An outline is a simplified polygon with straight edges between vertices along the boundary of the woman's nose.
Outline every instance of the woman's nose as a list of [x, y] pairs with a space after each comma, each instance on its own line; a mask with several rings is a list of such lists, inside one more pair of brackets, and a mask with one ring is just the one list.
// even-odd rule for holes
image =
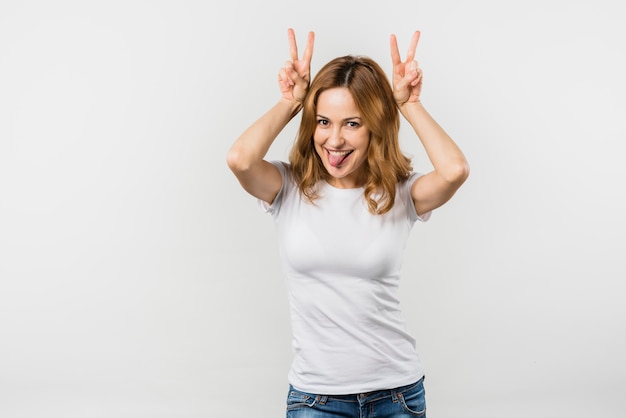
[[343, 145], [344, 141], [342, 134], [342, 132], [340, 128], [333, 128], [328, 139], [328, 144], [333, 148], [339, 148]]

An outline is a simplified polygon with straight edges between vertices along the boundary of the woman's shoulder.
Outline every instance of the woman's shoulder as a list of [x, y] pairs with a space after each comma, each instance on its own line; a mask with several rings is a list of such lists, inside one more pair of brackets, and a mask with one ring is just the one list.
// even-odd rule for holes
[[293, 177], [293, 170], [292, 165], [288, 162], [283, 161], [279, 160], [270, 160], [269, 162], [277, 168], [281, 174], [283, 178], [289, 177]]
[[421, 176], [421, 174], [417, 172], [413, 171], [412, 171], [408, 173], [407, 172], [406, 176], [397, 183], [396, 187], [401, 190], [404, 189], [410, 189], [415, 180]]

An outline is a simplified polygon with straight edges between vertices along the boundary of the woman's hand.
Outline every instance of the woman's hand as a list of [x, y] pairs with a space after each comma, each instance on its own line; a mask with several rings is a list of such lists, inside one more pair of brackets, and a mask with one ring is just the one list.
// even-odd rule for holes
[[310, 65], [313, 52], [314, 38], [314, 32], [309, 32], [306, 47], [301, 60], [298, 57], [298, 51], [294, 31], [290, 27], [288, 34], [291, 60], [287, 61], [279, 73], [278, 78], [279, 85], [282, 97], [286, 100], [302, 104], [306, 96], [309, 87], [310, 77]]
[[397, 41], [395, 35], [391, 35], [390, 42], [391, 55], [393, 67], [392, 81], [394, 97], [399, 107], [406, 103], [419, 102], [422, 85], [422, 71], [419, 67], [417, 62], [414, 58], [416, 49], [420, 36], [420, 32], [416, 31], [413, 36], [407, 54], [406, 61], [402, 61], [399, 53]]

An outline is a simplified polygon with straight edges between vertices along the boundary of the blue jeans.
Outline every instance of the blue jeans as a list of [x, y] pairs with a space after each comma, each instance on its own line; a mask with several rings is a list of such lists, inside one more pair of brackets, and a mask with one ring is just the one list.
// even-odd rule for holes
[[404, 418], [415, 417], [426, 418], [425, 392], [422, 379], [413, 384], [393, 389], [376, 391], [367, 393], [347, 395], [325, 395], [313, 394], [299, 391], [290, 386], [287, 401], [287, 418]]

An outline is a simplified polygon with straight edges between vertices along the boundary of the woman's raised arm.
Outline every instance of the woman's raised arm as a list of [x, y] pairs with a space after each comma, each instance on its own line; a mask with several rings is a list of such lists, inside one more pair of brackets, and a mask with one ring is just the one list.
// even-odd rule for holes
[[395, 98], [401, 113], [413, 128], [424, 147], [433, 166], [434, 170], [416, 180], [411, 189], [411, 194], [418, 214], [422, 215], [442, 205], [450, 199], [469, 176], [469, 165], [461, 150], [446, 132], [430, 115], [421, 103], [420, 98], [422, 87], [422, 71], [414, 57], [421, 32], [415, 32], [411, 41], [406, 60], [402, 62], [398, 49], [396, 37], [392, 34], [390, 42], [393, 71], [392, 78]]
[[310, 64], [313, 52], [314, 38], [313, 32], [309, 32], [306, 47], [301, 60], [298, 56], [298, 51], [294, 31], [290, 28], [288, 32], [290, 51], [290, 58], [278, 74], [278, 82], [281, 94], [280, 100], [267, 112], [247, 129], [243, 133], [233, 144], [228, 152], [227, 159], [228, 166], [238, 179], [243, 188], [252, 195], [269, 203], [273, 201], [282, 186], [282, 179], [277, 169], [270, 163], [264, 160], [266, 154], [274, 140], [291, 119], [300, 111], [308, 90], [310, 79]]

